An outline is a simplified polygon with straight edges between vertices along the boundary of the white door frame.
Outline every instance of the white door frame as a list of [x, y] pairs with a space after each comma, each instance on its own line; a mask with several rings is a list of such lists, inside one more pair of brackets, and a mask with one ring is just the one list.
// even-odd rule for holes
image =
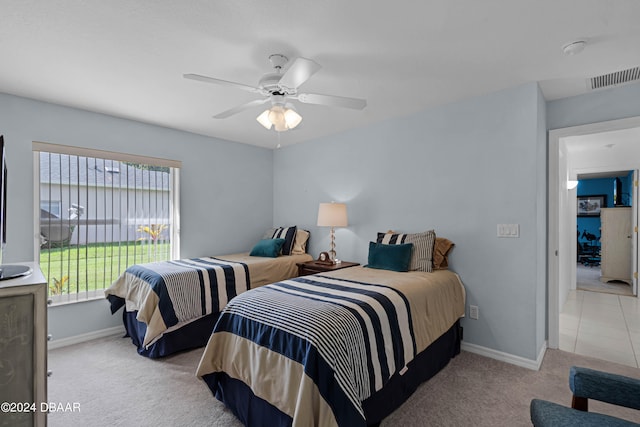
[[633, 169], [633, 175], [632, 192], [631, 196], [632, 202], [632, 258], [632, 292], [634, 296], [637, 296], [638, 273], [638, 264], [640, 261], [638, 255], [638, 185], [639, 173], [638, 169]]
[[[548, 246], [547, 254], [548, 268], [548, 302], [547, 306], [548, 342], [549, 348], [559, 348], [559, 281], [563, 274], [563, 269], [571, 267], [571, 251], [560, 252], [560, 239], [559, 232], [561, 228], [561, 217], [567, 213], [561, 212], [560, 191], [566, 192], [566, 177], [560, 177], [561, 161], [566, 163], [566, 159], [560, 160], [560, 142], [562, 138], [640, 127], [640, 116], [630, 118], [552, 130], [549, 131], [548, 140]], [[636, 167], [630, 167], [621, 169], [629, 170], [636, 169]], [[566, 172], [566, 167], [561, 169]], [[637, 200], [633, 200], [634, 206]]]

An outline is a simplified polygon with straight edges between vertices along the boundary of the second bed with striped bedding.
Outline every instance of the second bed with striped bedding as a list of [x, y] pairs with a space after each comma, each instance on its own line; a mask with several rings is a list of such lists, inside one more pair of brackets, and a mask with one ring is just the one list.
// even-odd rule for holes
[[[244, 383], [255, 396], [270, 403], [289, 419], [284, 425], [327, 425], [364, 426], [368, 423], [361, 403], [385, 386], [391, 376], [403, 372], [416, 355], [456, 321], [464, 311], [464, 291], [457, 275], [449, 274], [444, 285], [418, 282], [431, 273], [416, 272], [402, 273], [376, 271], [356, 267], [329, 274], [305, 276], [268, 285], [243, 294], [232, 300], [222, 312], [199, 365], [197, 374], [204, 379], [217, 397], [229, 404], [231, 396], [224, 386], [230, 379]], [[430, 310], [433, 302], [436, 306], [431, 315], [443, 314], [426, 325], [424, 314]], [[401, 286], [389, 286], [397, 277], [402, 279]], [[274, 420], [261, 425], [281, 425], [280, 421]], [[436, 324], [437, 330], [426, 330]], [[250, 425], [251, 421], [244, 419], [245, 424]], [[381, 280], [370, 280], [381, 276]]]
[[112, 303], [112, 313], [127, 303], [127, 311], [138, 310], [137, 318], [148, 326], [143, 344], [147, 346], [169, 328], [194, 320], [209, 314], [218, 312], [234, 297], [248, 290], [250, 286], [249, 269], [245, 263], [227, 261], [211, 257], [199, 258], [140, 264], [129, 267], [105, 293]]

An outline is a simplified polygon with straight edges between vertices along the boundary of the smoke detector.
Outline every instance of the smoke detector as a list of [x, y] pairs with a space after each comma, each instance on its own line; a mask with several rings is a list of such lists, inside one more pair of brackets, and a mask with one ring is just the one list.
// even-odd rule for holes
[[586, 45], [586, 41], [584, 40], [577, 40], [566, 44], [562, 47], [562, 49], [563, 53], [568, 56], [575, 55], [581, 53], [584, 49]]

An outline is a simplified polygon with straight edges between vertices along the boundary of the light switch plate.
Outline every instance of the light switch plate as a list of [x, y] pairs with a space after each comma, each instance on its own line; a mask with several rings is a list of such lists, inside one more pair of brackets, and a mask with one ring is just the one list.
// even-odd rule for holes
[[519, 224], [497, 224], [497, 236], [500, 237], [511, 238], [515, 238], [519, 237]]

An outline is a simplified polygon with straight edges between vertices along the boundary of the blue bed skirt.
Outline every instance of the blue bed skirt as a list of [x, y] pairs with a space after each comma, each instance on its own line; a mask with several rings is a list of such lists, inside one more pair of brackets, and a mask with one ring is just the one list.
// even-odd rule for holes
[[[411, 396], [420, 384], [431, 378], [447, 365], [450, 360], [460, 353], [460, 346], [462, 338], [462, 328], [458, 320], [452, 327], [427, 348], [416, 356], [407, 366], [408, 370], [403, 375], [395, 374], [383, 388], [363, 402], [363, 406], [368, 426], [377, 426], [386, 417], [394, 411]], [[204, 380], [216, 398], [225, 404], [239, 419], [245, 426], [258, 427], [287, 427], [292, 425], [292, 419], [288, 416], [266, 401], [254, 395], [249, 387], [241, 381], [234, 379], [223, 373], [213, 373], [203, 376]]]
[[151, 358], [158, 358], [184, 351], [205, 346], [212, 332], [214, 326], [219, 316], [219, 313], [212, 313], [190, 323], [176, 330], [166, 333], [159, 339], [147, 348], [142, 345], [146, 331], [146, 324], [136, 319], [137, 311], [128, 312], [123, 309], [123, 322], [126, 332], [125, 336], [130, 337], [139, 354]]

